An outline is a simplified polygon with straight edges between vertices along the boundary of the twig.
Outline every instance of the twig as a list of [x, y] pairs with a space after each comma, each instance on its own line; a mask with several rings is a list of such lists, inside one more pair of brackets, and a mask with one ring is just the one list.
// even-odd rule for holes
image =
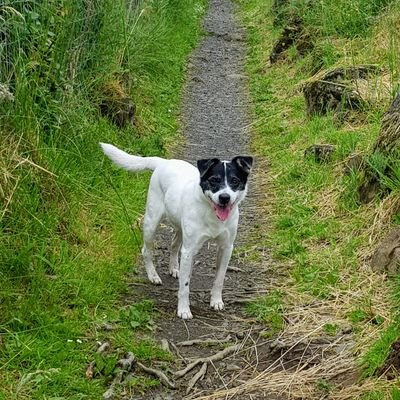
[[96, 363], [96, 361], [94, 360], [92, 361], [91, 361], [86, 370], [85, 375], [87, 379], [93, 379], [94, 374], [94, 370]]
[[156, 377], [159, 378], [160, 382], [166, 386], [172, 389], [176, 388], [175, 384], [169, 380], [167, 376], [161, 371], [148, 367], [145, 366], [139, 362], [137, 362], [137, 366], [143, 370], [143, 371]]
[[169, 341], [169, 343], [178, 357], [186, 364], [187, 364], [187, 360], [183, 357], [176, 345], [171, 341]]
[[200, 370], [195, 374], [189, 382], [188, 385], [186, 392], [186, 395], [190, 393], [190, 392], [198, 381], [204, 378], [205, 375], [207, 371], [207, 364], [205, 361], [202, 366]]
[[220, 339], [222, 340], [216, 339], [210, 339], [212, 338], [204, 339], [196, 339], [179, 342], [176, 344], [179, 346], [191, 346], [197, 344], [202, 344], [206, 345], [215, 344], [219, 344], [223, 343], [228, 342], [231, 340], [231, 336], [229, 335], [224, 339]]
[[213, 355], [209, 357], [206, 357], [197, 359], [188, 365], [183, 369], [175, 372], [174, 374], [177, 378], [181, 378], [185, 375], [200, 363], [205, 363], [219, 361], [223, 359], [240, 348], [240, 344], [235, 344], [235, 345], [228, 347]]
[[244, 270], [238, 267], [230, 266], [228, 267], [228, 271], [239, 272], [243, 273], [244, 271]]

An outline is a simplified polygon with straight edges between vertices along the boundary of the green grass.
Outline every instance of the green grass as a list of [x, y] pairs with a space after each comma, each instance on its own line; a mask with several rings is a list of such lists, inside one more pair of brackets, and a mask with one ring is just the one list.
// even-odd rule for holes
[[[386, 284], [369, 289], [362, 284], [364, 254], [374, 249], [370, 243], [370, 229], [382, 205], [378, 199], [368, 206], [359, 205], [357, 189], [361, 178], [356, 171], [348, 175], [343, 174], [343, 165], [350, 154], [357, 153], [367, 154], [379, 131], [381, 118], [388, 105], [379, 103], [367, 107], [352, 121], [340, 124], [332, 115], [307, 117], [304, 97], [298, 87], [314, 73], [317, 59], [320, 67], [325, 68], [356, 63], [377, 63], [397, 77], [400, 69], [395, 52], [389, 43], [398, 43], [399, 33], [391, 28], [399, 13], [398, 2], [344, 1], [309, 2], [315, 6], [306, 7], [304, 1], [289, 1], [289, 14], [295, 12], [303, 19], [307, 31], [313, 34], [315, 48], [302, 58], [294, 51], [290, 51], [287, 60], [269, 66], [267, 61], [273, 45], [285, 21], [278, 26], [273, 24], [272, 1], [266, 3], [259, 0], [238, 1], [242, 20], [248, 31], [247, 39], [249, 47], [247, 68], [255, 118], [253, 146], [258, 154], [268, 159], [269, 192], [268, 201], [270, 229], [266, 242], [279, 269], [287, 274], [283, 287], [276, 288], [281, 294], [280, 302], [288, 309], [295, 293], [302, 299], [314, 298], [317, 303], [336, 299], [340, 302], [358, 291], [365, 291], [362, 296], [354, 296], [342, 316], [352, 324], [358, 341], [373, 326], [381, 337], [375, 345], [369, 338], [370, 349], [362, 360], [358, 360], [369, 374], [381, 365], [390, 345], [400, 334], [395, 297], [400, 298], [398, 285]], [[304, 154], [305, 149], [314, 143], [330, 143], [337, 147], [332, 159], [320, 164]], [[390, 188], [392, 199], [398, 197], [399, 184], [397, 167], [392, 167], [390, 178], [380, 173], [384, 187]], [[392, 209], [393, 216], [381, 228], [380, 237], [398, 223], [398, 212]], [[382, 172], [388, 160], [374, 159], [368, 161], [378, 171]], [[335, 335], [340, 327], [335, 324], [325, 324], [325, 334]], [[262, 317], [263, 305], [259, 304], [251, 313]], [[380, 308], [380, 301], [385, 301], [386, 308]], [[284, 295], [290, 291], [290, 302]], [[391, 160], [390, 165], [398, 165]], [[267, 326], [273, 323], [268, 319]]]
[[273, 336], [277, 334], [283, 327], [284, 322], [283, 315], [283, 306], [281, 302], [281, 296], [279, 292], [274, 292], [267, 296], [261, 297], [253, 302], [249, 303], [246, 308], [246, 313], [251, 316], [253, 316], [259, 321], [265, 324], [268, 329], [268, 332], [264, 332], [264, 335]]
[[[125, 1], [95, 1], [67, 0], [62, 3], [50, 1], [39, 2], [3, 2], [0, 6], [0, 19], [3, 23], [8, 45], [0, 47], [0, 77], [15, 99], [0, 101], [0, 275], [3, 283], [0, 292], [0, 393], [8, 399], [80, 398], [99, 398], [105, 390], [106, 376], [91, 380], [85, 379], [85, 368], [94, 356], [97, 340], [111, 340], [116, 356], [132, 350], [141, 360], [170, 359], [157, 345], [143, 335], [151, 332], [153, 321], [153, 306], [146, 301], [121, 310], [120, 299], [127, 295], [126, 276], [136, 270], [136, 259], [141, 243], [140, 223], [150, 174], [132, 175], [114, 168], [101, 152], [97, 142], [111, 142], [134, 153], [145, 155], [162, 155], [179, 130], [177, 118], [187, 55], [197, 42], [200, 33], [199, 22], [205, 8], [204, 0], [163, 0], [134, 2], [129, 10]], [[136, 125], [119, 130], [99, 114], [99, 104], [104, 96], [104, 87], [112, 83], [132, 97], [137, 106]], [[130, 383], [131, 392], [153, 385], [153, 380], [138, 378]], [[110, 323], [114, 329], [110, 332], [103, 330], [104, 323]], [[114, 358], [111, 354], [108, 367], [111, 371]]]

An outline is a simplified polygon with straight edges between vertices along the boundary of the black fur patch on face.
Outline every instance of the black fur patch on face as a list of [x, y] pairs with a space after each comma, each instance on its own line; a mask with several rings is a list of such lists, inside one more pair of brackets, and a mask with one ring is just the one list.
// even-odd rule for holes
[[252, 157], [239, 156], [234, 158], [233, 158], [231, 162], [222, 162], [217, 159], [213, 159], [199, 160], [197, 163], [200, 174], [200, 185], [203, 191], [203, 192], [208, 191], [215, 193], [225, 188], [227, 183], [232, 191], [240, 191], [245, 189], [249, 173], [251, 169], [253, 160]]
[[[224, 163], [217, 159], [213, 159], [209, 160], [198, 160], [198, 168], [200, 172], [200, 185], [203, 191], [204, 192], [208, 190], [215, 193], [222, 189], [226, 186], [225, 183], [225, 170]], [[204, 168], [204, 166], [208, 166], [208, 168]]]

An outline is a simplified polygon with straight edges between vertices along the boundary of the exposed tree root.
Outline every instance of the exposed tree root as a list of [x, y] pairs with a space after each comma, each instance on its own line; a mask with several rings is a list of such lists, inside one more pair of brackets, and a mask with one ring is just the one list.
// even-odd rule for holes
[[137, 362], [137, 366], [145, 372], [154, 376], [158, 378], [162, 384], [172, 389], [176, 388], [175, 384], [169, 380], [167, 376], [161, 371], [148, 367], [144, 366], [141, 362]]
[[214, 362], [219, 361], [223, 359], [229, 355], [237, 351], [241, 346], [241, 344], [235, 344], [235, 345], [228, 347], [213, 355], [209, 357], [199, 358], [189, 364], [183, 369], [175, 372], [174, 375], [178, 378], [180, 378], [184, 376], [199, 364], [202, 363]]
[[188, 385], [186, 392], [186, 394], [189, 394], [199, 380], [203, 379], [207, 371], [207, 363], [205, 362], [200, 369], [192, 378], [189, 382]]

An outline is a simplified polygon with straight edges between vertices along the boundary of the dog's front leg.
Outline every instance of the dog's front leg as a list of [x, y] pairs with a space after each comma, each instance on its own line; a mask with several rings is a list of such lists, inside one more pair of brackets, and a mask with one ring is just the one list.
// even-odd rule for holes
[[218, 246], [217, 255], [217, 268], [215, 280], [212, 288], [211, 293], [210, 307], [216, 310], [221, 310], [225, 307], [222, 298], [222, 292], [225, 276], [231, 256], [233, 249], [233, 244], [223, 244]]
[[186, 319], [192, 319], [192, 314], [190, 310], [189, 292], [190, 288], [190, 281], [192, 272], [193, 260], [194, 256], [198, 250], [202, 246], [192, 246], [188, 247], [183, 243], [181, 254], [179, 276], [178, 306], [177, 314], [179, 318]]

